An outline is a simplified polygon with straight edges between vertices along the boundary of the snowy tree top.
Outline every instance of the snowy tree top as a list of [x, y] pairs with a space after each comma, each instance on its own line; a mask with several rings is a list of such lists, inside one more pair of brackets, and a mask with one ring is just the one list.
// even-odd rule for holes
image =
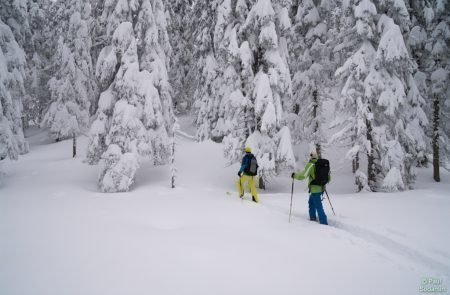
[[317, 9], [312, 0], [306, 0], [300, 2], [295, 18], [298, 23], [306, 25], [315, 25], [320, 22], [320, 18], [319, 13]]
[[253, 24], [254, 27], [261, 27], [269, 23], [274, 21], [275, 13], [271, 3], [271, 0], [258, 0], [256, 4], [252, 7], [251, 11], [250, 11], [245, 24], [244, 23], [244, 27], [248, 27]]
[[377, 14], [377, 11], [375, 5], [369, 0], [363, 0], [355, 6], [355, 17], [358, 18], [365, 18], [369, 15], [373, 15], [372, 16]]
[[408, 51], [405, 44], [403, 40], [403, 36], [401, 32], [400, 27], [394, 23], [393, 19], [385, 15], [382, 15], [378, 23], [378, 31], [382, 34], [376, 56], [377, 60], [385, 64], [396, 62], [403, 60], [409, 60], [409, 56]]

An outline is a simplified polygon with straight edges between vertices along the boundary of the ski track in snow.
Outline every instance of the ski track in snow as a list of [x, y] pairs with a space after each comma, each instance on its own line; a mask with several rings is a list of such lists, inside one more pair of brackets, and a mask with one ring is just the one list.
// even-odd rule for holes
[[450, 267], [443, 264], [431, 258], [408, 246], [373, 231], [362, 227], [350, 225], [337, 220], [330, 221], [330, 226], [346, 232], [357, 238], [364, 240], [372, 244], [383, 248], [389, 252], [394, 256], [399, 256], [405, 258], [410, 262], [414, 262], [416, 266], [415, 269], [419, 271], [421, 269], [426, 266], [429, 270], [438, 274], [442, 274], [449, 278], [450, 271]]
[[[450, 279], [450, 266], [444, 264], [416, 250], [411, 247], [399, 242], [385, 236], [372, 230], [358, 226], [348, 224], [339, 220], [339, 216], [335, 216], [328, 214], [328, 227], [335, 229], [349, 235], [351, 239], [356, 239], [368, 243], [368, 244], [384, 250], [383, 256], [387, 259], [403, 258], [407, 260], [400, 262], [417, 271], [423, 270], [424, 267], [436, 275], [444, 275], [447, 281]], [[282, 214], [288, 216], [289, 212], [289, 208], [282, 208], [272, 204], [257, 204], [263, 206]], [[293, 213], [291, 218], [299, 218], [310, 223], [308, 214]], [[433, 250], [438, 254], [446, 258], [450, 257], [441, 251], [437, 250]], [[279, 197], [284, 195], [290, 198], [290, 196], [283, 194], [267, 194], [266, 197], [276, 195]], [[396, 234], [391, 230], [394, 235], [400, 236], [402, 234]], [[351, 240], [352, 244], [355, 241]], [[321, 226], [318, 222], [317, 224]]]

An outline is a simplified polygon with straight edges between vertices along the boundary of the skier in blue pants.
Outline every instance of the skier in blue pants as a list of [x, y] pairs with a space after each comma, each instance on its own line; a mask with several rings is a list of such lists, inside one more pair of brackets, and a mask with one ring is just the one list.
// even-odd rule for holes
[[[318, 157], [316, 152], [312, 152], [310, 155], [310, 161], [305, 167], [304, 171], [299, 173], [292, 173], [292, 178], [299, 180], [303, 180], [308, 178], [308, 185], [310, 193], [308, 202], [309, 208], [309, 216], [311, 221], [317, 221], [317, 216], [318, 214], [320, 224], [328, 225], [327, 217], [324, 211], [321, 198], [324, 192], [324, 188], [322, 186], [311, 184], [315, 177], [315, 164], [317, 161]], [[328, 182], [331, 180], [329, 176]]]

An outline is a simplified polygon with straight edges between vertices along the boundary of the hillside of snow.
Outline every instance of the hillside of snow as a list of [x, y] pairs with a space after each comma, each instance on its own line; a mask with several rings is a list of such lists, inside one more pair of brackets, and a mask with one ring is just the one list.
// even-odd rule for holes
[[252, 203], [248, 194], [243, 201], [237, 197], [236, 186], [238, 165], [229, 166], [224, 158], [221, 145], [211, 142], [197, 143], [185, 136], [178, 136], [177, 187], [171, 190], [169, 166], [155, 167], [145, 163], [139, 170], [131, 192], [114, 194], [100, 193], [97, 186], [98, 167], [82, 163], [87, 138], [79, 138], [79, 156], [71, 158], [71, 140], [53, 143], [39, 129], [29, 136], [32, 151], [14, 162], [6, 162], [3, 168], [6, 174], [0, 186], [0, 295], [157, 294], [347, 294], [390, 294], [403, 295], [418, 294], [424, 278], [442, 279], [443, 287], [450, 288], [450, 197], [450, 175], [443, 172], [441, 183], [431, 182], [431, 168], [420, 171], [416, 190], [392, 194], [376, 193], [353, 194], [352, 177], [346, 172], [349, 168], [339, 161], [342, 157], [338, 152], [328, 151], [333, 169], [332, 180], [328, 190], [337, 215], [333, 216], [327, 200], [323, 202], [331, 226], [323, 226], [308, 220], [306, 183], [295, 182], [292, 221], [288, 223], [291, 183], [288, 175], [270, 181], [266, 191], [260, 191], [260, 204]]

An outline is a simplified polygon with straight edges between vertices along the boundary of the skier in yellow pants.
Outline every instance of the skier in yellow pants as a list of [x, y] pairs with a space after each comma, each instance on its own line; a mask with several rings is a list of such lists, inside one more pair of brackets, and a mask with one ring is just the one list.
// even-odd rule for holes
[[258, 165], [256, 159], [252, 153], [250, 148], [246, 146], [245, 151], [246, 153], [242, 161], [241, 167], [238, 173], [239, 178], [238, 185], [238, 189], [239, 195], [242, 199], [244, 195], [244, 188], [246, 183], [250, 189], [252, 196], [252, 200], [258, 204], [259, 199], [258, 198], [258, 194], [255, 187], [255, 176], [257, 175], [257, 171]]

